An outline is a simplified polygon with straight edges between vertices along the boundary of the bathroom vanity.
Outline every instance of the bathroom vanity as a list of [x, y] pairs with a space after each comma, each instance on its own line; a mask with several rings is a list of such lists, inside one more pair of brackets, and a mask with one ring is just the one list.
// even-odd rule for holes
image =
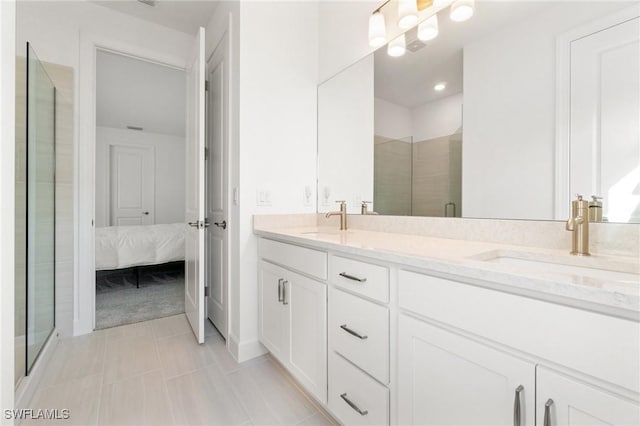
[[640, 264], [625, 257], [595, 256], [587, 259], [570, 256], [567, 251], [351, 229], [342, 232], [332, 228], [255, 228], [259, 241], [259, 339], [293, 376], [343, 424], [476, 424], [515, 425], [640, 424]]

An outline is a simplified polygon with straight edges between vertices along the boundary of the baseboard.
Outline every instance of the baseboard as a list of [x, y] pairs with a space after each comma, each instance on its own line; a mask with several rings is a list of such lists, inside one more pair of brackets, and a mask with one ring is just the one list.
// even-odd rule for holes
[[242, 342], [239, 342], [236, 336], [229, 332], [229, 340], [228, 349], [237, 362], [241, 363], [264, 354], [268, 352], [264, 346], [256, 339]]
[[27, 409], [32, 401], [36, 391], [44, 376], [46, 368], [50, 361], [59, 340], [57, 329], [54, 329], [38, 357], [29, 375], [22, 378], [16, 389], [15, 396], [15, 409]]

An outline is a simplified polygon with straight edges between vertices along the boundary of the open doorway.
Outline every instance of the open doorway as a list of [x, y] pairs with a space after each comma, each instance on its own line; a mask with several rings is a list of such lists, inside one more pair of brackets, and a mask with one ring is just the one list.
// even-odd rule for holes
[[184, 70], [104, 50], [96, 50], [95, 224], [95, 260], [96, 278], [95, 301], [95, 328], [100, 329], [179, 314], [185, 311], [184, 265], [185, 253], [185, 174], [186, 80]]

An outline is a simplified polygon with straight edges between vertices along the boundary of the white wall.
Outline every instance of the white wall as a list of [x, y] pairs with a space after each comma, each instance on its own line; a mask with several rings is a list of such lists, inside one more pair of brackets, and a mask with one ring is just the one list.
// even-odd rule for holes
[[92, 194], [94, 186], [93, 148], [85, 142], [93, 130], [87, 128], [94, 122], [95, 112], [93, 106], [87, 104], [95, 87], [92, 83], [94, 68], [92, 55], [81, 56], [82, 44], [93, 40], [116, 49], [126, 49], [159, 62], [184, 66], [194, 38], [184, 33], [132, 17], [88, 2], [60, 2], [54, 1], [34, 2], [22, 1], [17, 4], [17, 46], [23, 46], [27, 40], [32, 43], [40, 59], [47, 62], [69, 66], [74, 69], [74, 156], [76, 166], [74, 172], [74, 208], [75, 212], [74, 249], [75, 269], [74, 282], [57, 283], [57, 286], [74, 286], [74, 312], [58, 312], [62, 315], [74, 316], [74, 334], [88, 333], [92, 330], [93, 312], [92, 290], [89, 284], [94, 273], [91, 266], [94, 252], [91, 248], [93, 231], [91, 220], [94, 216], [94, 203]]
[[404, 138], [411, 135], [415, 142], [446, 136], [462, 131], [462, 107], [463, 97], [462, 93], [451, 95], [411, 109], [376, 97], [374, 102], [375, 118], [374, 126], [376, 135], [391, 138]]
[[3, 414], [0, 418], [0, 424], [5, 425], [13, 424], [13, 420], [5, 419], [4, 410], [14, 408], [14, 260], [14, 208], [15, 172], [14, 168], [15, 156], [15, 17], [15, 3], [10, 0], [0, 2], [0, 94], [0, 142], [0, 201], [1, 207], [0, 212], [0, 284], [0, 409]]
[[318, 170], [319, 212], [337, 211], [336, 200], [346, 200], [349, 213], [359, 213], [361, 201], [373, 201], [374, 125], [374, 60], [372, 54], [353, 65], [343, 72], [318, 87]]
[[[548, 13], [534, 16], [467, 45], [464, 49], [464, 132], [463, 155], [463, 211], [465, 217], [520, 218], [539, 218], [554, 219], [554, 189], [556, 65], [556, 37], [574, 27], [620, 8], [621, 4], [583, 3], [579, 8], [569, 3], [549, 6]], [[527, 202], [513, 202], [519, 199]]]
[[110, 190], [109, 186], [110, 146], [114, 145], [125, 146], [149, 146], [154, 148], [155, 159], [155, 201], [154, 212], [156, 224], [163, 224], [184, 222], [185, 206], [184, 192], [185, 188], [185, 138], [176, 136], [156, 134], [148, 132], [104, 127], [96, 127], [96, 206], [95, 219], [96, 227], [102, 227], [109, 226]]
[[393, 139], [402, 139], [413, 135], [413, 125], [411, 111], [409, 108], [390, 102], [380, 98], [374, 98], [374, 131], [375, 135]]
[[411, 110], [412, 132], [414, 142], [437, 138], [444, 136], [448, 136], [461, 131], [462, 125], [462, 113], [463, 93], [458, 93], [417, 107]]

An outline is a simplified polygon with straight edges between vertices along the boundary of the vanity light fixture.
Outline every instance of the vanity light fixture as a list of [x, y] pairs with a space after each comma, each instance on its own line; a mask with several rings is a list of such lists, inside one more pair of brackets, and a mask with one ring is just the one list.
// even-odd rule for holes
[[376, 10], [370, 17], [369, 22], [369, 42], [370, 46], [377, 48], [382, 46], [387, 43], [386, 34], [386, 28], [385, 23], [384, 16], [380, 10]]
[[437, 15], [433, 15], [433, 16], [419, 24], [418, 29], [417, 35], [419, 40], [424, 41], [428, 41], [432, 40], [437, 37], [439, 32]]
[[474, 0], [457, 0], [451, 5], [450, 14], [450, 19], [456, 22], [461, 22], [465, 21], [469, 19], [473, 16], [474, 12]]
[[402, 34], [396, 38], [389, 43], [387, 48], [387, 52], [389, 56], [394, 57], [399, 57], [404, 55], [406, 51], [406, 41], [405, 36], [406, 35]]
[[398, 5], [398, 27], [402, 29], [407, 29], [411, 28], [417, 24], [418, 20], [418, 5], [416, 0], [399, 0]]
[[[460, 22], [467, 20], [473, 16], [475, 0], [396, 0], [398, 4], [398, 27], [405, 30], [411, 28], [419, 23], [420, 13], [432, 7], [436, 7], [439, 11], [451, 4], [450, 17], [453, 21]], [[387, 0], [374, 11], [369, 19], [368, 36], [370, 46], [377, 48], [382, 46], [387, 42], [386, 23], [383, 8], [392, 1]], [[431, 41], [439, 35], [438, 16], [433, 14], [418, 25], [418, 39], [422, 41]], [[387, 49], [388, 54], [395, 57], [403, 55], [406, 49], [404, 35], [390, 42]]]
[[442, 83], [439, 83], [434, 86], [434, 90], [439, 92], [445, 90], [446, 88], [446, 83], [444, 82], [440, 82]]

